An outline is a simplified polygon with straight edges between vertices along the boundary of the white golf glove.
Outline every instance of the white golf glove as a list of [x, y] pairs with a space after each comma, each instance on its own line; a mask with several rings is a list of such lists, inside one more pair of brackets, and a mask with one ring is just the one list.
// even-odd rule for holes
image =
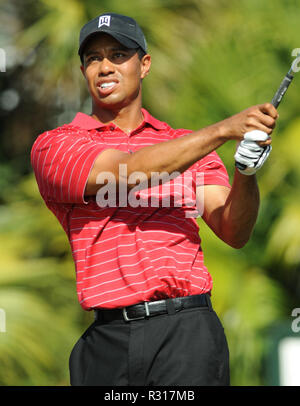
[[257, 141], [265, 141], [269, 138], [268, 134], [262, 131], [258, 130], [254, 130], [244, 134], [244, 139], [238, 144], [236, 152], [234, 156], [236, 163], [239, 172], [245, 175], [253, 175], [262, 167], [264, 163], [267, 159], [272, 149], [271, 145], [266, 146], [262, 147], [257, 144]]

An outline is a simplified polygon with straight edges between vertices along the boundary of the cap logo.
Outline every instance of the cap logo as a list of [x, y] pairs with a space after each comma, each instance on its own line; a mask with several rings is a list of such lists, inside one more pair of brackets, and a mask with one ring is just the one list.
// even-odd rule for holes
[[111, 16], [109, 15], [103, 15], [105, 16], [100, 16], [99, 19], [98, 28], [99, 28], [104, 25], [108, 26], [109, 28], [110, 24]]

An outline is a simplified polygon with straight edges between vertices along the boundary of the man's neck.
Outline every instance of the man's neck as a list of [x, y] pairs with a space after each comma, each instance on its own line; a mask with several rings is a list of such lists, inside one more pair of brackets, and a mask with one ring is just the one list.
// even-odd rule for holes
[[130, 105], [120, 109], [112, 110], [105, 109], [101, 109], [97, 106], [93, 106], [91, 117], [95, 119], [100, 121], [105, 124], [112, 122], [123, 131], [128, 134], [138, 127], [142, 123], [144, 119], [143, 114], [141, 109], [141, 105], [134, 106]]

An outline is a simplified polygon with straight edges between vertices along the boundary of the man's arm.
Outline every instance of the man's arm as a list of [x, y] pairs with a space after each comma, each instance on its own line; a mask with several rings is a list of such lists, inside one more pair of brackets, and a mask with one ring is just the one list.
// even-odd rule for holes
[[[127, 176], [134, 172], [143, 172], [149, 181], [153, 172], [166, 172], [171, 175], [174, 172], [183, 172], [196, 162], [216, 149], [229, 140], [234, 140], [241, 141], [245, 133], [255, 129], [263, 131], [270, 135], [272, 133], [278, 114], [275, 108], [269, 103], [264, 104], [251, 107], [239, 113], [220, 122], [182, 137], [139, 149], [131, 155], [114, 149], [108, 149], [102, 152], [97, 158], [92, 169], [86, 186], [85, 195], [95, 195], [101, 186], [97, 182], [97, 178], [98, 174], [105, 171], [113, 174], [116, 180], [117, 185], [121, 182], [126, 184], [128, 189], [131, 187], [127, 185], [127, 179], [120, 178], [119, 173], [119, 164], [127, 164]], [[263, 145], [268, 145], [272, 141], [268, 140]]]
[[122, 179], [119, 175], [119, 164], [127, 164], [127, 174], [128, 178], [133, 172], [143, 172], [150, 181], [152, 172], [166, 172], [171, 175], [174, 172], [183, 172], [189, 168], [192, 164], [220, 146], [228, 139], [226, 132], [221, 125], [215, 124], [201, 130], [176, 139], [158, 143], [141, 149], [131, 154], [112, 149], [104, 150], [97, 158], [90, 174], [86, 188], [86, 195], [95, 195], [101, 186], [96, 183], [98, 174], [105, 171], [113, 174], [116, 180], [116, 184], [124, 182], [127, 186], [128, 190], [136, 185], [128, 185], [126, 179]]
[[242, 175], [237, 169], [235, 172], [232, 188], [230, 189], [224, 186], [212, 185], [201, 186], [197, 187], [197, 198], [204, 197], [204, 206], [203, 219], [219, 238], [234, 248], [242, 248], [248, 241], [250, 237], [257, 218], [259, 206], [259, 192], [255, 175], [250, 176]]

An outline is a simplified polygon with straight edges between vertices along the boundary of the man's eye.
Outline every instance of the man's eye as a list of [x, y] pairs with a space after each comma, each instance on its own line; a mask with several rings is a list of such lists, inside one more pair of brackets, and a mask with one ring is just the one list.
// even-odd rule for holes
[[92, 56], [88, 57], [87, 62], [91, 62], [95, 60], [99, 60], [100, 57], [95, 55], [96, 56]]
[[126, 56], [125, 53], [119, 52], [115, 53], [114, 53], [113, 57], [116, 59], [125, 57]]

